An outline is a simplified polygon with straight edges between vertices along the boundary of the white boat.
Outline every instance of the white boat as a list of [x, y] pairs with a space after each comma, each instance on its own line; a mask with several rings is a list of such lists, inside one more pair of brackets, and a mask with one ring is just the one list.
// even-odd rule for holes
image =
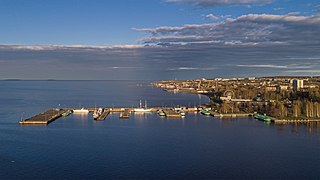
[[140, 107], [138, 108], [134, 108], [134, 112], [150, 112], [153, 110], [151, 108], [147, 108], [147, 105], [145, 100], [145, 105], [143, 109], [141, 101], [140, 99]]
[[180, 116], [185, 116], [185, 112], [181, 110], [176, 111], [182, 115]]
[[100, 107], [99, 109], [94, 111], [93, 116], [94, 119], [98, 119], [97, 118], [102, 115], [103, 111], [102, 107], [101, 109]]
[[72, 115], [72, 111], [70, 110], [68, 110], [61, 115], [64, 117], [66, 117], [70, 115], [71, 113]]
[[150, 109], [144, 108], [134, 108], [134, 112], [150, 112], [153, 110], [149, 108]]
[[80, 108], [82, 109], [77, 109], [73, 110], [73, 113], [78, 114], [76, 113], [81, 114], [85, 114], [89, 113], [89, 110], [88, 109]]
[[160, 116], [165, 116], [165, 114], [163, 110], [162, 109], [158, 110], [159, 117]]

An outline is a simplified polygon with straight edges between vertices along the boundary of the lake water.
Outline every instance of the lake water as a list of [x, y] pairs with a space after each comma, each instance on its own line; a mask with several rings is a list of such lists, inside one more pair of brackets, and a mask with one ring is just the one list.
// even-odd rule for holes
[[55, 178], [61, 179], [98, 178], [154, 178], [158, 179], [187, 178], [247, 178], [287, 178], [291, 179], [312, 178], [320, 179], [320, 124], [298, 125], [280, 125], [268, 124], [249, 118], [223, 119], [203, 116], [200, 114], [188, 113], [184, 119], [169, 119], [160, 117], [156, 114], [132, 114], [130, 119], [120, 119], [117, 113], [109, 115], [105, 121], [93, 121], [91, 113], [87, 116], [72, 115], [66, 118], [61, 118], [46, 126], [19, 126], [18, 121], [22, 118], [26, 118], [50, 108], [61, 107], [122, 107], [135, 107], [139, 105], [139, 100], [147, 100], [149, 106], [165, 106], [184, 105], [191, 106], [209, 102], [208, 98], [203, 96], [182, 94], [171, 94], [147, 85], [147, 82], [122, 81], [0, 81], [0, 179], [15, 178], [36, 178], [40, 179]]

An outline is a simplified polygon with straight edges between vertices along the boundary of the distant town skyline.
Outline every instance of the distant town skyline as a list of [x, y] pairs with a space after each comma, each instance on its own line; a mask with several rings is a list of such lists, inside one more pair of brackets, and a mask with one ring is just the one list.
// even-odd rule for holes
[[13, 78], [26, 79], [159, 79], [212, 77], [289, 75], [320, 75], [320, 2], [316, 0], [303, 1], [297, 0], [235, 0], [231, 1], [221, 0], [141, 0], [137, 1], [123, 0], [112, 1], [96, 0], [54, 0], [32, 0], [28, 1], [14, 0], [0, 0], [0, 73], [1, 79]]

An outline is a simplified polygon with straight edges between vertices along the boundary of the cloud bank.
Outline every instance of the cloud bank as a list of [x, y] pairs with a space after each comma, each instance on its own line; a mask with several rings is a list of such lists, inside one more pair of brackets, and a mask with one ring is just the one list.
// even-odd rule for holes
[[103, 48], [95, 46], [77, 47], [73, 46], [48, 48], [52, 46], [10, 46], [4, 45], [0, 46], [0, 79], [14, 78], [23, 79], [81, 79], [114, 80], [137, 80], [184, 79], [191, 79], [205, 77], [209, 78], [216, 77], [239, 77], [262, 76], [285, 75], [319, 75], [320, 63], [320, 46], [300, 46], [273, 44], [272, 46], [268, 45], [246, 46], [194, 43], [190, 44], [173, 44], [165, 46], [146, 46], [111, 48]]
[[232, 45], [236, 44], [238, 45], [245, 44], [243, 45], [272, 44], [308, 44], [319, 45], [320, 41], [320, 15], [304, 16], [290, 15], [254, 14], [249, 14], [240, 16], [234, 19], [229, 18], [226, 20], [221, 22], [206, 24], [188, 24], [178, 27], [165, 26], [154, 28], [148, 28], [134, 29], [151, 35], [143, 38], [140, 41], [146, 44], [189, 43], [199, 43], [197, 42], [213, 44], [212, 43], [218, 44]]

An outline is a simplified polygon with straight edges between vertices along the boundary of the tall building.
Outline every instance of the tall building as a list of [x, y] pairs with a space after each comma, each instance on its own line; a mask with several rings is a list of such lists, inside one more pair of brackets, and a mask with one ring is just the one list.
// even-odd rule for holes
[[302, 88], [304, 87], [304, 83], [303, 80], [299, 80], [295, 79], [292, 81], [293, 85], [293, 89], [294, 91], [298, 91]]

